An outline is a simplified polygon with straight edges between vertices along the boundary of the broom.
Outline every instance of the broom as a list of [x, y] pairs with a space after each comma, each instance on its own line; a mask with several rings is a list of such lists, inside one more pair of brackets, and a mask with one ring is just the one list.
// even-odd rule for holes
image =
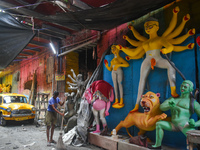
[[[59, 137], [57, 142], [56, 149], [57, 150], [66, 150], [66, 148], [63, 142], [62, 135], [63, 124], [64, 116], [62, 116], [61, 129]], [[65, 102], [64, 105], [64, 109], [63, 114], [65, 111]]]

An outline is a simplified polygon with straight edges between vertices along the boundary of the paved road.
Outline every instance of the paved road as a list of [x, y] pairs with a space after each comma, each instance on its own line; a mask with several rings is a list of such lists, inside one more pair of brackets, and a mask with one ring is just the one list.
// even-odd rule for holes
[[[13, 122], [4, 127], [0, 126], [0, 150], [14, 150], [12, 149], [21, 150], [56, 150], [56, 145], [50, 146], [52, 147], [47, 147], [46, 136], [46, 127], [41, 125], [42, 126], [36, 127], [35, 125], [27, 123], [28, 122], [16, 122], [18, 123]], [[88, 145], [81, 147], [67, 146], [67, 150], [102, 150], [104, 149], [91, 145]], [[56, 127], [54, 135], [54, 140], [58, 140], [59, 135], [60, 131], [58, 127], [57, 129]]]

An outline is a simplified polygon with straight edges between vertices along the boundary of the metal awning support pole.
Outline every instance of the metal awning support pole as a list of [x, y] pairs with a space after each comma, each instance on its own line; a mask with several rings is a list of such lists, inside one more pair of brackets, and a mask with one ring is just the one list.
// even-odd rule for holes
[[100, 39], [100, 31], [97, 36], [97, 38], [91, 40], [82, 44], [78, 45], [78, 46], [68, 50], [60, 54], [58, 54], [58, 57], [65, 55], [70, 52], [74, 51], [78, 49], [88, 45], [97, 41]]
[[66, 51], [58, 55], [58, 57], [65, 55], [70, 52], [74, 51], [87, 45], [95, 42], [97, 39], [93, 39], [95, 40], [91, 40], [83, 44], [81, 44], [76, 47]]

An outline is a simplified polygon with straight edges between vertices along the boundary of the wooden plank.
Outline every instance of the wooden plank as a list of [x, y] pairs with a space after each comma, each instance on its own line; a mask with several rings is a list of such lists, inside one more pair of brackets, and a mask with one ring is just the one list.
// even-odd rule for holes
[[198, 130], [192, 130], [190, 131], [189, 131], [185, 134], [187, 134], [187, 139], [189, 143], [189, 150], [193, 150], [193, 143], [197, 143], [200, 144], [200, 131]]
[[119, 140], [118, 143], [118, 150], [149, 150], [149, 149], [144, 147], [133, 144], [130, 144], [128, 140], [124, 140], [124, 141]]
[[196, 136], [188, 135], [187, 139], [188, 139], [189, 142], [196, 143], [200, 144], [200, 136]]
[[[90, 133], [89, 132], [88, 139], [89, 143], [90, 143], [99, 147], [110, 150], [151, 150], [148, 148], [144, 147], [129, 143], [129, 136], [119, 135], [118, 139], [113, 139], [112, 137], [106, 136], [102, 136], [98, 134]], [[164, 145], [162, 145], [162, 149], [165, 150], [183, 150], [176, 147], [171, 147]], [[154, 143], [149, 143], [152, 144]], [[190, 150], [192, 150], [191, 148]]]
[[98, 135], [100, 134], [89, 133], [88, 139], [89, 143], [90, 143], [97, 146], [110, 150], [117, 150], [117, 141], [111, 139], [110, 137], [104, 136]]
[[35, 73], [33, 75], [32, 83], [31, 87], [31, 91], [29, 99], [29, 103], [32, 105], [36, 104], [35, 103], [35, 98], [34, 100], [35, 96], [34, 98], [35, 94], [34, 96], [35, 92], [36, 88], [35, 90], [36, 78], [36, 70]]
[[190, 131], [189, 131], [185, 134], [187, 134], [187, 138], [189, 142], [193, 143], [197, 143], [200, 144], [200, 131], [198, 130], [192, 130]]
[[36, 120], [45, 119], [47, 109], [48, 105], [48, 97], [49, 93], [37, 93], [37, 99], [35, 103], [36, 111], [36, 116], [35, 118]]

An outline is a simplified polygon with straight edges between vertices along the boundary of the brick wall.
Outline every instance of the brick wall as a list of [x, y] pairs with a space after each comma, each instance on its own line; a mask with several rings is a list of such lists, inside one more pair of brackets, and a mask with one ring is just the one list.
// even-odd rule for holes
[[112, 45], [113, 44], [120, 44], [124, 46], [125, 46], [126, 42], [127, 41], [123, 39], [123, 35], [124, 35], [128, 32], [127, 23], [126, 23], [124, 24], [123, 24], [115, 28], [108, 31], [106, 31], [103, 33], [102, 33], [99, 41], [97, 45], [97, 65], [99, 64], [101, 57], [104, 51], [108, 49], [108, 47]]

